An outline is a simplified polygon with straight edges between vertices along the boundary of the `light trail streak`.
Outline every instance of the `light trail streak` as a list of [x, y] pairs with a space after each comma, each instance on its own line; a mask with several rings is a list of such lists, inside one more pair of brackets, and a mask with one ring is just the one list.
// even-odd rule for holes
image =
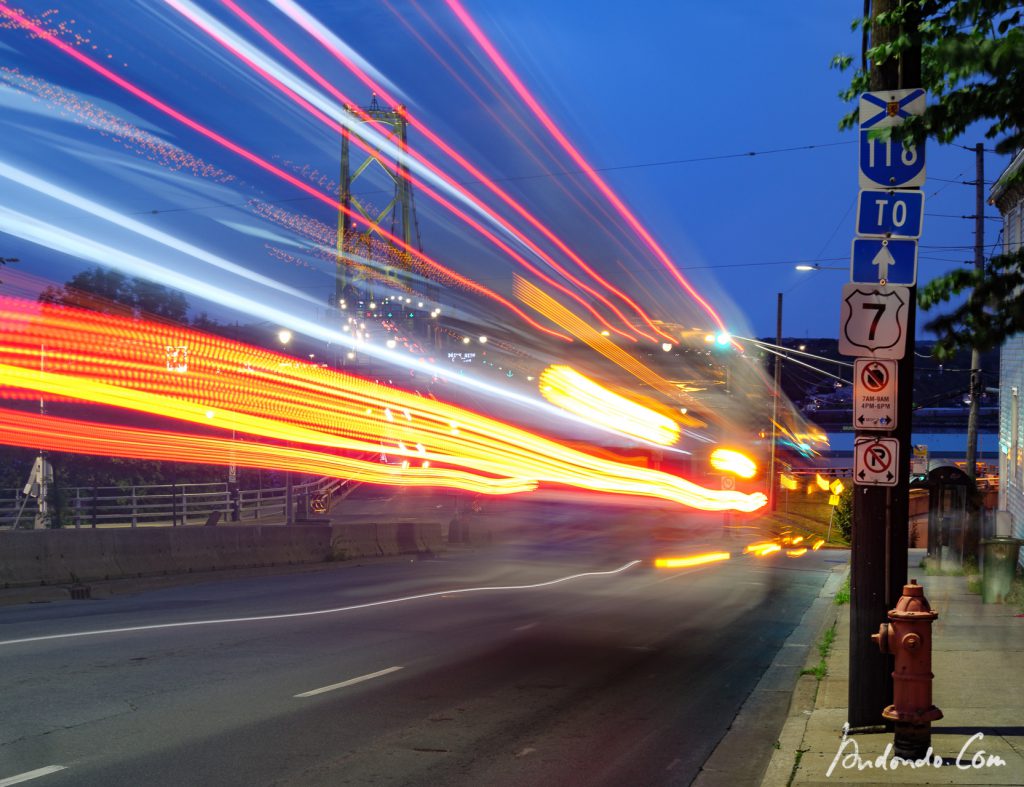
[[731, 559], [731, 555], [727, 552], [713, 552], [704, 554], [685, 557], [676, 557], [656, 558], [653, 565], [657, 568], [685, 568], [709, 564]]
[[[631, 374], [661, 393], [674, 399], [681, 399], [681, 393], [678, 388], [596, 331], [567, 309], [530, 282], [516, 275], [513, 281], [513, 292], [518, 299]], [[686, 403], [692, 407], [692, 402], [687, 398]]]
[[[339, 135], [347, 129], [353, 132], [352, 140], [369, 155], [374, 156], [378, 148], [387, 149], [392, 156], [401, 157], [399, 149], [383, 135], [371, 144], [362, 139], [361, 124], [352, 121], [350, 114], [338, 111], [322, 99], [313, 104], [316, 97], [308, 92], [306, 98], [299, 94], [300, 86], [294, 79], [287, 79], [283, 70], [275, 69], [276, 74], [270, 72], [273, 64], [187, 0], [164, 0], [168, 4], [219, 43], [272, 85]], [[377, 161], [396, 177], [405, 179], [469, 226], [506, 254], [536, 276], [574, 300], [586, 309], [606, 328], [634, 341], [635, 337], [610, 324], [591, 304], [576, 293], [545, 274], [508, 245], [418, 177], [387, 160], [378, 157]], [[464, 202], [526, 247], [564, 277], [609, 307], [629, 327], [629, 322], [607, 298], [573, 275], [513, 227], [477, 200], [462, 187], [410, 147], [407, 152], [424, 168]], [[231, 0], [221, 0], [234, 13], [292, 62], [345, 105], [355, 105], [353, 101], [338, 90]]]
[[[563, 485], [598, 492], [665, 499], [698, 509], [754, 511], [766, 504], [765, 495], [706, 489], [677, 476], [595, 457], [519, 428], [444, 403], [312, 365], [292, 365], [293, 359], [183, 328], [10, 298], [0, 298], [0, 318], [8, 331], [0, 342], [0, 398], [25, 398], [27, 392], [106, 405], [170, 418], [188, 424], [334, 450], [373, 452], [384, 440], [392, 452], [414, 462], [429, 462], [432, 473], [439, 463], [529, 483]], [[167, 368], [167, 347], [189, 347], [189, 372], [184, 375]], [[46, 346], [45, 371], [39, 371], [40, 348]]]
[[217, 625], [285, 620], [330, 615], [440, 597], [478, 593], [534, 590], [546, 588], [590, 577], [611, 577], [621, 574], [639, 564], [637, 559], [614, 569], [603, 571], [584, 572], [536, 583], [516, 585], [485, 586], [437, 591], [338, 607], [299, 612], [178, 622], [82, 631], [12, 639], [0, 641], [0, 646], [5, 646], [95, 636]]
[[[464, 169], [550, 241], [594, 280], [618, 297], [638, 314], [647, 326], [664, 339], [675, 341], [674, 337], [666, 334], [658, 327], [635, 301], [606, 279], [602, 277], [557, 235], [535, 216], [414, 115], [407, 112], [405, 117], [413, 127], [460, 165]], [[377, 81], [364, 72], [338, 45], [338, 39], [320, 23], [291, 0], [270, 0], [270, 2], [321, 44], [324, 48], [368, 87], [389, 103], [396, 105], [400, 103]], [[616, 314], [628, 324], [632, 325], [616, 310]], [[221, 0], [231, 8], [232, 0]], [[653, 338], [646, 334], [642, 334], [647, 338]]]
[[712, 468], [720, 472], [730, 473], [746, 479], [752, 478], [756, 474], [757, 466], [755, 462], [743, 453], [731, 449], [715, 448], [708, 459]]
[[109, 423], [95, 423], [0, 408], [0, 421], [4, 428], [2, 443], [28, 448], [94, 456], [125, 457], [140, 459], [293, 471], [383, 485], [460, 489], [486, 495], [516, 494], [536, 490], [536, 481], [511, 478], [491, 478], [455, 469], [422, 468], [411, 465], [405, 469], [381, 463], [285, 446], [219, 438], [187, 435], [169, 431], [120, 426], [113, 429]]
[[568, 366], [555, 365], [548, 367], [539, 377], [539, 390], [541, 395], [550, 402], [588, 420], [608, 423], [622, 433], [662, 445], [672, 445], [679, 439], [680, 429], [676, 421], [612, 392]]
[[[52, 33], [26, 17], [0, 0], [0, 13], [35, 34], [40, 38], [151, 106], [189, 128], [248, 161], [252, 164], [277, 177], [336, 210], [347, 213], [357, 220], [363, 219], [358, 213], [346, 209], [340, 202], [316, 189], [294, 176], [179, 111], [100, 64], [58, 38]], [[378, 227], [380, 235], [410, 253], [418, 256], [431, 267], [456, 278], [469, 289], [494, 300], [507, 308], [536, 329], [560, 339], [568, 341], [567, 337], [538, 323], [502, 296], [465, 277], [460, 276], [423, 253], [416, 250], [396, 236]]]
[[703, 309], [721, 331], [727, 330], [720, 316], [683, 275], [650, 233], [572, 144], [522, 82], [458, 0], [444, 0], [487, 56], [541, 123], [620, 215], [647, 246], [670, 274]]

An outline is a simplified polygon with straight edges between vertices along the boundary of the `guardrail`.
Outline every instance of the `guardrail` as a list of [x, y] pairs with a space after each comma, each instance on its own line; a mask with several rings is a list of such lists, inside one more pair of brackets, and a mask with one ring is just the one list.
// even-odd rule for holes
[[[72, 527], [132, 527], [152, 525], [171, 526], [207, 523], [214, 515], [224, 522], [269, 523], [275, 520], [286, 520], [289, 490], [288, 486], [257, 489], [239, 489], [233, 493], [227, 483], [148, 485], [117, 487], [74, 487], [62, 489], [65, 523]], [[321, 478], [314, 481], [293, 485], [290, 491], [296, 519], [328, 512], [337, 493], [351, 482], [344, 479]], [[34, 498], [26, 498], [20, 489], [0, 490], [0, 529], [33, 527], [37, 507]]]

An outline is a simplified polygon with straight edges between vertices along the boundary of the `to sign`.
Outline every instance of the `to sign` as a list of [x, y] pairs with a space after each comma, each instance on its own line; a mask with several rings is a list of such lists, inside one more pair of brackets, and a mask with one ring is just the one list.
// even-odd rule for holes
[[889, 285], [878, 285], [848, 284], [843, 287], [838, 349], [841, 354], [856, 357], [865, 356], [876, 358], [897, 360], [903, 358], [907, 342], [906, 331], [910, 300], [908, 287]]
[[897, 421], [897, 386], [896, 382], [897, 364], [895, 360], [882, 360], [859, 358], [854, 362], [854, 427], [859, 430], [878, 430], [887, 431], [895, 429]]
[[896, 486], [899, 473], [899, 444], [896, 438], [861, 437], [854, 441], [854, 484], [865, 486]]
[[878, 131], [901, 124], [905, 118], [923, 113], [925, 106], [925, 93], [922, 89], [884, 91], [861, 94], [859, 108], [860, 130], [860, 188], [870, 189], [874, 187], [897, 188], [914, 188], [922, 186], [925, 179], [925, 163], [924, 150], [892, 138], [882, 139]]
[[863, 190], [859, 193], [856, 230], [858, 235], [911, 239], [920, 238], [923, 223], [924, 195], [921, 191]]
[[858, 283], [896, 284], [910, 286], [916, 285], [917, 265], [917, 240], [874, 238], [854, 238], [851, 249], [851, 281]]

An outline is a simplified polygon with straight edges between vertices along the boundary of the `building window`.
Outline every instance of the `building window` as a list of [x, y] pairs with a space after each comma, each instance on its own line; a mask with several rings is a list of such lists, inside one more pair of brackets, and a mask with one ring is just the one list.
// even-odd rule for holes
[[1005, 249], [1006, 253], [1014, 253], [1019, 247], [1021, 239], [1021, 224], [1022, 212], [1019, 207], [1016, 207], [1008, 213], [1006, 221], [1005, 244]]

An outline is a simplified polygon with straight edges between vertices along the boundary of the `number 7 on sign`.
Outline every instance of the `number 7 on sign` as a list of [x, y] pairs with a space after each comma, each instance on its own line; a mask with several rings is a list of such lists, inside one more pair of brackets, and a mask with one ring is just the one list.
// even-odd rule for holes
[[854, 357], [870, 357], [884, 359], [900, 359], [904, 357], [907, 340], [907, 322], [910, 300], [910, 291], [906, 286], [847, 284], [843, 289], [838, 350], [841, 354]]

